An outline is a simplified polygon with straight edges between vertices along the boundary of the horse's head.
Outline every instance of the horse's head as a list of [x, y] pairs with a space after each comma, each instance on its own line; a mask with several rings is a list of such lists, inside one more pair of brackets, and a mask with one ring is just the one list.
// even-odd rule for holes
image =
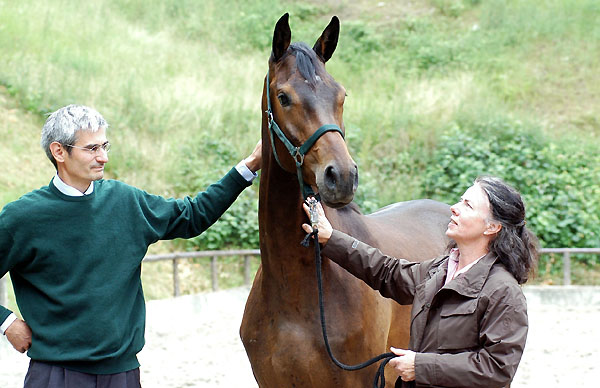
[[[298, 162], [303, 158], [301, 168], [303, 181], [318, 190], [322, 200], [327, 206], [338, 208], [351, 203], [358, 184], [357, 166], [350, 156], [343, 137], [343, 105], [345, 97], [345, 89], [328, 74], [325, 68], [325, 62], [332, 56], [337, 44], [339, 33], [339, 20], [334, 16], [312, 49], [303, 43], [290, 44], [291, 34], [287, 13], [280, 18], [275, 27], [272, 46], [272, 53], [269, 62], [268, 82], [263, 100], [263, 107], [267, 107], [267, 92], [273, 119], [289, 142], [288, 147], [299, 147], [305, 143], [306, 155], [293, 158], [283, 142], [278, 137], [271, 134], [281, 167], [287, 171], [296, 174]], [[316, 132], [325, 132], [320, 136], [310, 137]], [[312, 146], [308, 145], [318, 137]]]

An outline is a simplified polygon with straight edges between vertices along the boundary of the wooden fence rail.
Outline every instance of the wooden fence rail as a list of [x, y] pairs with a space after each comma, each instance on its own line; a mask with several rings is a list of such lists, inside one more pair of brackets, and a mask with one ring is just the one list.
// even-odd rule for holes
[[563, 255], [563, 285], [571, 285], [571, 267], [570, 254], [600, 254], [600, 248], [541, 248], [540, 251], [541, 254], [552, 254], [554, 253]]
[[[211, 262], [211, 284], [214, 291], [219, 290], [218, 279], [218, 269], [217, 262], [219, 257], [236, 256], [241, 256], [244, 260], [244, 283], [249, 286], [251, 281], [250, 266], [250, 258], [256, 256], [260, 256], [260, 250], [256, 249], [249, 249], [245, 250], [218, 250], [208, 251], [180, 252], [167, 254], [147, 255], [142, 261], [146, 263], [168, 260], [172, 260], [173, 286], [173, 296], [178, 297], [180, 293], [178, 266], [180, 259], [199, 258], [210, 258]], [[563, 270], [563, 285], [571, 285], [571, 262], [570, 258], [572, 254], [600, 254], [600, 248], [541, 248], [541, 254], [562, 254]], [[0, 305], [6, 306], [7, 297], [6, 282], [6, 276], [0, 279]]]
[[217, 261], [219, 257], [236, 256], [242, 256], [244, 259], [244, 284], [249, 286], [251, 281], [250, 276], [250, 258], [253, 256], [260, 256], [260, 250], [256, 249], [250, 249], [246, 250], [218, 250], [208, 251], [180, 252], [167, 254], [151, 255], [147, 255], [142, 262], [151, 262], [167, 260], [172, 260], [173, 276], [173, 296], [180, 296], [180, 291], [178, 269], [178, 263], [179, 259], [183, 259], [209, 257], [211, 260], [211, 280], [212, 290], [215, 291], [219, 289], [218, 280], [218, 272]]

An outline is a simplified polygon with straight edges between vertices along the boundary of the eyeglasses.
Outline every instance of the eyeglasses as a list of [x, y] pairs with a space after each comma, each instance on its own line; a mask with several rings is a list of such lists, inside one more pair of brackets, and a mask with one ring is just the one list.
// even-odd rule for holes
[[96, 144], [89, 147], [83, 147], [71, 145], [64, 145], [67, 147], [76, 148], [81, 149], [87, 151], [91, 154], [97, 154], [98, 150], [102, 150], [107, 153], [109, 152], [111, 148], [111, 144], [108, 142], [106, 142], [101, 145], [97, 144]]

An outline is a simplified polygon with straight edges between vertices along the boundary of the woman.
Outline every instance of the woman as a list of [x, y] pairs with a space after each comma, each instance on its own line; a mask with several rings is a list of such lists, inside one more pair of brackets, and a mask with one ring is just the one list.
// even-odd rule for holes
[[[323, 245], [322, 253], [386, 297], [392, 298], [402, 304], [412, 304], [410, 350], [390, 348], [398, 356], [388, 363], [400, 374], [395, 387], [503, 387], [509, 385], [514, 376], [525, 346], [528, 326], [525, 297], [519, 285], [526, 282], [537, 261], [538, 254], [537, 239], [525, 226], [525, 208], [519, 193], [498, 178], [480, 176], [451, 209], [452, 215], [445, 234], [451, 239], [448, 255], [421, 263], [414, 263], [384, 255], [378, 250], [332, 228], [319, 203], [318, 241]], [[302, 224], [303, 229], [309, 233], [313, 230], [308, 224]]]

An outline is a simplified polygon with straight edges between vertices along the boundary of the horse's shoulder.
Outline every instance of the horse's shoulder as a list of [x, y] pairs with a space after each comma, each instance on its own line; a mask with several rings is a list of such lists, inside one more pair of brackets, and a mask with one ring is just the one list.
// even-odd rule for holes
[[368, 215], [362, 215], [358, 207], [353, 203], [337, 210], [337, 216], [332, 223], [335, 229], [340, 230], [370, 245], [377, 247], [387, 254], [419, 261], [437, 256], [443, 251], [447, 244], [447, 238], [445, 232], [450, 215], [450, 209], [448, 205], [428, 199], [420, 199], [391, 204]]
[[377, 217], [386, 216], [390, 214], [398, 213], [407, 214], [405, 213], [418, 214], [423, 214], [423, 212], [432, 213], [437, 213], [450, 214], [449, 206], [447, 204], [437, 201], [429, 199], [418, 199], [416, 200], [412, 200], [390, 204], [370, 214], [371, 217]]

